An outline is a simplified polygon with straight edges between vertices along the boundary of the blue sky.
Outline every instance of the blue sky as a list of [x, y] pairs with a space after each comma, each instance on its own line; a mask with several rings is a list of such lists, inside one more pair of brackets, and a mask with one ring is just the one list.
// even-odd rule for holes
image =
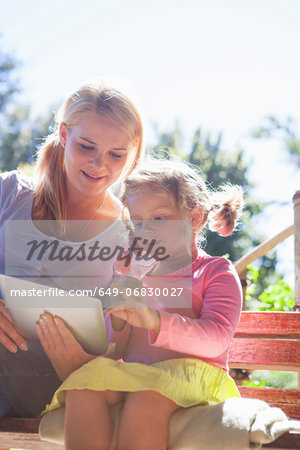
[[[123, 78], [135, 92], [143, 109], [148, 143], [153, 139], [150, 123], [155, 122], [162, 128], [171, 128], [177, 118], [181, 122], [185, 138], [184, 145], [188, 148], [193, 130], [198, 126], [213, 133], [223, 131], [225, 147], [233, 151], [239, 144], [245, 149], [248, 161], [252, 161], [250, 177], [256, 185], [255, 194], [266, 201], [277, 200], [289, 202], [287, 207], [271, 207], [266, 210], [263, 224], [258, 225], [268, 237], [293, 222], [291, 197], [299, 185], [300, 174], [289, 164], [280, 144], [274, 141], [252, 141], [250, 132], [268, 113], [283, 118], [292, 115], [300, 124], [300, 64], [299, 53], [300, 31], [300, 2], [295, 0], [154, 0], [150, 2], [134, 0], [85, 0], [53, 0], [49, 2], [34, 0], [0, 0], [0, 20], [1, 46], [16, 56], [22, 63], [19, 73], [23, 90], [22, 101], [32, 104], [33, 115], [44, 113], [61, 99], [81, 81], [94, 76]], [[291, 237], [281, 250], [284, 271], [293, 264], [293, 243]]]

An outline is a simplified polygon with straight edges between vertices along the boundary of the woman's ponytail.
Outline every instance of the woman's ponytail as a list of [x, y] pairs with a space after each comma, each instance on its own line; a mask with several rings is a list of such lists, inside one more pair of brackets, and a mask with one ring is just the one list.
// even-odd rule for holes
[[38, 152], [38, 155], [36, 169], [36, 176], [35, 201], [34, 205], [36, 218], [52, 220], [66, 220], [66, 196], [64, 160], [64, 150], [61, 145], [58, 138], [55, 134], [53, 134], [48, 136], [45, 142]]

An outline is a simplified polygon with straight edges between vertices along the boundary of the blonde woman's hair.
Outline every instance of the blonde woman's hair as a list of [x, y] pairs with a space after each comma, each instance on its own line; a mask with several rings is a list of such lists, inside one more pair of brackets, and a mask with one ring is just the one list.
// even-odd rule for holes
[[210, 190], [196, 169], [181, 161], [157, 160], [151, 160], [146, 161], [137, 167], [123, 183], [121, 195], [121, 201], [127, 206], [128, 198], [145, 190], [151, 192], [164, 192], [172, 195], [180, 212], [181, 217], [185, 218], [188, 213], [196, 207], [200, 207], [203, 215], [202, 223], [199, 226], [199, 233], [208, 224], [209, 229], [223, 236], [229, 236], [234, 230], [241, 213], [243, 206], [243, 191], [241, 186], [227, 184], [216, 191]]
[[128, 97], [118, 90], [104, 85], [103, 81], [97, 80], [80, 85], [64, 102], [58, 110], [55, 117], [55, 127], [53, 133], [48, 136], [43, 144], [39, 149], [37, 155], [35, 199], [34, 205], [37, 218], [44, 219], [66, 220], [67, 216], [66, 197], [66, 178], [64, 162], [64, 149], [59, 140], [59, 131], [62, 121], [66, 124], [68, 129], [74, 128], [84, 116], [90, 113], [96, 113], [113, 121], [134, 140], [138, 138], [138, 144], [130, 153], [128, 159], [120, 177], [122, 181], [135, 167], [143, 152], [143, 128], [140, 116], [135, 106]]

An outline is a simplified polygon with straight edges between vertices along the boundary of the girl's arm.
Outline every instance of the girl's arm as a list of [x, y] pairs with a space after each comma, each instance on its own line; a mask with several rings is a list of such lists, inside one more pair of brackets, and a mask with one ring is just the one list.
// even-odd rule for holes
[[130, 337], [131, 325], [117, 318], [116, 318], [111, 314], [105, 314], [105, 320], [106, 328], [108, 336], [109, 343], [115, 343], [114, 355], [114, 359], [118, 359], [125, 355], [124, 354], [126, 347]]
[[[223, 258], [219, 258], [208, 265], [204, 272], [199, 279], [194, 280], [193, 287], [194, 298], [200, 298], [203, 294], [203, 305], [200, 318], [192, 318], [175, 313], [170, 313], [166, 311], [160, 311], [160, 330], [157, 335], [152, 331], [149, 332], [149, 341], [153, 346], [162, 347], [182, 353], [207, 358], [219, 356], [226, 351], [234, 334], [237, 327], [240, 315], [242, 303], [242, 294], [240, 282], [236, 273], [230, 262]], [[198, 305], [193, 305], [195, 310]]]
[[[105, 320], [108, 337], [110, 343], [115, 343], [115, 359], [119, 359], [123, 356], [129, 340], [131, 332], [131, 324], [130, 319], [128, 322], [128, 314], [123, 311], [120, 313], [119, 307], [124, 307], [128, 299], [125, 295], [119, 294], [119, 295], [110, 299], [111, 303], [107, 302], [110, 306], [105, 312]], [[116, 289], [121, 292], [126, 292], [126, 288], [130, 288], [130, 292], [137, 288], [141, 288], [142, 284], [140, 280], [130, 277], [131, 276], [126, 277], [126, 273], [124, 273], [124, 277], [118, 277], [112, 281], [111, 286], [112, 289]], [[120, 272], [124, 272], [120, 269]]]

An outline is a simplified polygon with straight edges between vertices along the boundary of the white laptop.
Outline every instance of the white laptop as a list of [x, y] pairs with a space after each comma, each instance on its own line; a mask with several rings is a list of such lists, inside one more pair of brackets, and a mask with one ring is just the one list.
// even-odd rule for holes
[[5, 304], [11, 315], [15, 326], [18, 332], [25, 338], [39, 340], [35, 330], [35, 325], [41, 315], [46, 311], [61, 317], [75, 337], [85, 350], [92, 354], [99, 355], [105, 352], [108, 345], [108, 341], [103, 312], [102, 303], [100, 299], [86, 296], [70, 296], [68, 292], [58, 288], [48, 286], [19, 278], [11, 277], [0, 274], [0, 287]]

